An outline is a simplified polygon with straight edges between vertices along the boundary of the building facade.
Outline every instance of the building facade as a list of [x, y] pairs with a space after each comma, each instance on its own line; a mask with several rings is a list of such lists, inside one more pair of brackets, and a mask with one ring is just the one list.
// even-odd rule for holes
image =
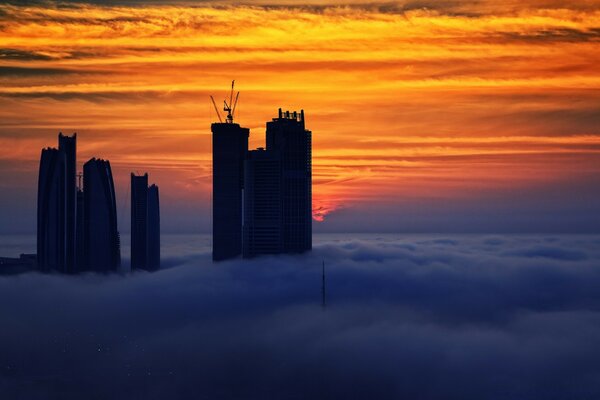
[[281, 190], [282, 186], [281, 173], [281, 158], [278, 151], [266, 151], [263, 147], [249, 152], [245, 164], [244, 197], [243, 256], [247, 258], [265, 254], [277, 254], [283, 252], [282, 215]]
[[244, 169], [244, 163], [248, 149], [249, 129], [240, 127], [239, 123], [215, 123], [211, 124], [212, 141], [213, 196], [212, 201], [213, 227], [213, 260], [218, 261], [236, 257], [242, 254], [242, 220]]
[[120, 239], [117, 226], [117, 218], [115, 192], [110, 162], [105, 160], [93, 158], [84, 164], [83, 180], [84, 190], [84, 238], [85, 268], [92, 271], [101, 272], [117, 271], [120, 266]]
[[44, 148], [41, 153], [38, 184], [37, 219], [37, 256], [39, 269], [44, 272], [53, 271], [66, 272], [67, 247], [66, 242], [66, 191], [65, 187], [66, 165], [65, 153], [54, 148]]
[[238, 256], [252, 257], [264, 254], [299, 253], [312, 249], [312, 133], [305, 129], [304, 112], [283, 112], [280, 108], [278, 117], [267, 123], [266, 138], [266, 148], [248, 151], [249, 130], [231, 122], [212, 124], [213, 144], [213, 260], [221, 260]]
[[279, 110], [278, 117], [267, 123], [266, 142], [268, 152], [279, 152], [281, 159], [280, 173], [281, 177], [282, 231], [283, 239], [283, 250], [287, 253], [303, 252], [312, 249], [312, 132], [305, 129], [304, 110], [299, 113]]
[[161, 255], [160, 248], [160, 213], [159, 190], [157, 185], [154, 184], [148, 187], [148, 222], [147, 245], [148, 253], [147, 257], [148, 265], [148, 270], [155, 271], [160, 269], [160, 259]]
[[131, 269], [146, 269], [147, 265], [147, 206], [148, 198], [147, 194], [148, 188], [148, 174], [137, 176], [132, 173], [131, 176]]
[[58, 142], [59, 144], [59, 151], [63, 152], [65, 156], [65, 241], [66, 245], [65, 272], [70, 273], [77, 273], [76, 247], [76, 226], [77, 202], [76, 198], [77, 194], [76, 177], [76, 142], [77, 137], [76, 133], [71, 136], [66, 136], [59, 132]]
[[148, 187], [148, 174], [137, 176], [132, 173], [131, 176], [131, 269], [142, 269], [153, 271], [160, 269], [160, 227], [159, 196], [158, 187], [155, 185]]

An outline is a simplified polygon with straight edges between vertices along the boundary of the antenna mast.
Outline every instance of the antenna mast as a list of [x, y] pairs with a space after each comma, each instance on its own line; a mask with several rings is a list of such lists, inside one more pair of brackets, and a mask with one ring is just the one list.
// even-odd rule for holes
[[325, 264], [323, 260], [322, 265], [322, 303], [321, 305], [323, 309], [326, 307], [326, 296], [325, 277]]

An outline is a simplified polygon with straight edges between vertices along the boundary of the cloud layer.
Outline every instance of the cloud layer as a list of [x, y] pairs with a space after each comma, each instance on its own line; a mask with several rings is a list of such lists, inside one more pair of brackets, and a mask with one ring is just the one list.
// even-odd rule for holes
[[[179, 238], [165, 249], [167, 269], [154, 274], [70, 277], [31, 275], [0, 279], [0, 312], [5, 328], [0, 331], [0, 391], [12, 398], [248, 398], [315, 398], [534, 399], [595, 398], [600, 394], [598, 358], [600, 354], [600, 239], [596, 236], [400, 236], [388, 235], [355, 237], [323, 235], [312, 254], [298, 257], [269, 257], [246, 262], [210, 263], [206, 240]], [[327, 308], [321, 309], [321, 260], [327, 268]]]

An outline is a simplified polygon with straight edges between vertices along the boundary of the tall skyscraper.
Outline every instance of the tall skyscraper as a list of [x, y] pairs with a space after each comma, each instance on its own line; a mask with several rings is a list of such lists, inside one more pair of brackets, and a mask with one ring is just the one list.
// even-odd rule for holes
[[266, 138], [267, 152], [275, 151], [279, 152], [281, 159], [281, 195], [282, 217], [283, 249], [286, 253], [301, 252], [312, 249], [312, 132], [305, 129], [304, 111], [290, 113], [289, 111], [283, 112], [279, 109], [278, 117], [267, 123]]
[[263, 254], [275, 254], [283, 252], [283, 235], [281, 191], [281, 159], [279, 151], [266, 151], [263, 147], [249, 152], [245, 163], [244, 176], [245, 174], [244, 193], [243, 256], [247, 258]]
[[86, 268], [92, 271], [103, 272], [116, 271], [120, 265], [120, 240], [117, 225], [116, 201], [112, 173], [109, 161], [93, 158], [84, 164], [84, 243], [85, 261]]
[[152, 271], [160, 269], [160, 230], [159, 197], [158, 187], [155, 185], [148, 187], [148, 174], [137, 176], [132, 173], [131, 176], [131, 269], [143, 269]]
[[76, 231], [75, 233], [76, 241], [75, 245], [76, 249], [76, 262], [77, 272], [81, 272], [85, 270], [85, 265], [86, 261], [85, 256], [85, 242], [84, 237], [85, 233], [84, 196], [85, 195], [80, 184], [77, 190], [76, 223]]
[[148, 189], [148, 225], [147, 243], [148, 252], [147, 261], [149, 270], [154, 271], [160, 269], [160, 214], [159, 193], [159, 189], [157, 185], [153, 184]]
[[66, 247], [65, 272], [69, 273], [73, 273], [77, 272], [76, 250], [76, 207], [77, 203], [76, 198], [77, 194], [76, 181], [76, 133], [69, 137], [62, 134], [62, 131], [58, 136], [59, 150], [65, 154], [66, 167], [65, 172], [65, 239]]
[[248, 147], [249, 129], [240, 127], [237, 123], [229, 122], [229, 117], [226, 123], [212, 123], [211, 128], [212, 133], [213, 177], [213, 196], [212, 200], [213, 216], [213, 260], [223, 260], [239, 256], [242, 252], [242, 197], [244, 176], [243, 169]]
[[148, 198], [147, 194], [148, 186], [148, 174], [137, 176], [132, 173], [131, 176], [131, 269], [141, 268], [145, 269], [147, 265], [147, 204]]
[[40, 270], [45, 271], [53, 270], [66, 272], [67, 247], [66, 242], [66, 190], [65, 186], [66, 178], [66, 160], [65, 153], [54, 148], [47, 148], [42, 150], [41, 154], [38, 183], [37, 226], [37, 257]]

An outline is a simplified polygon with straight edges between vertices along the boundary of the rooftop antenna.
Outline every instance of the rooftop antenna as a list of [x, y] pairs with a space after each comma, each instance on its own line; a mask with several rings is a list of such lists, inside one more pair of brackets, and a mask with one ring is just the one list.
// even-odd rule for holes
[[324, 310], [326, 306], [326, 295], [325, 276], [325, 264], [323, 259], [322, 266], [322, 301], [321, 305]]

